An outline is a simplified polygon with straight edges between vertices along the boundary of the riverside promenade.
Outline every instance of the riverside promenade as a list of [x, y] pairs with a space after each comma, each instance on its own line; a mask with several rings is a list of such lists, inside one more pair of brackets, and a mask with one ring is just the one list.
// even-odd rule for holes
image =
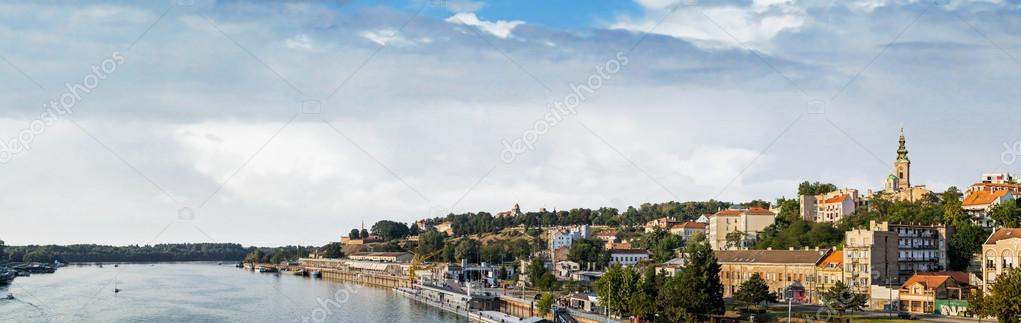
[[454, 306], [430, 299], [420, 294], [417, 290], [410, 288], [394, 288], [395, 292], [400, 295], [410, 298], [419, 302], [469, 319], [473, 321], [488, 323], [506, 323], [523, 322], [522, 318], [495, 311], [475, 311], [469, 310], [465, 307], [458, 306]]

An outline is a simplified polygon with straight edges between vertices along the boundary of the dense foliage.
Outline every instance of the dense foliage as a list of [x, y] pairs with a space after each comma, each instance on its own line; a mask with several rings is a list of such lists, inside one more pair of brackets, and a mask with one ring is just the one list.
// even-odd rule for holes
[[848, 311], [860, 311], [867, 305], [867, 295], [854, 293], [841, 281], [837, 281], [830, 289], [823, 292], [820, 298], [825, 306], [840, 313]]
[[656, 272], [654, 266], [645, 266], [640, 268], [612, 265], [596, 283], [594, 288], [600, 301], [610, 313], [623, 317], [630, 316], [650, 320], [660, 317], [674, 323], [683, 319], [690, 321], [705, 321], [711, 314], [722, 314], [725, 307], [723, 300], [723, 288], [719, 279], [720, 267], [708, 244], [704, 243], [691, 243], [685, 250], [690, 255], [689, 262], [685, 269], [673, 277], [667, 277]]
[[573, 242], [569, 250], [568, 259], [581, 265], [585, 269], [598, 269], [605, 268], [609, 261], [609, 254], [604, 248], [605, 241], [593, 239], [580, 239]]
[[747, 305], [760, 305], [766, 302], [776, 302], [778, 298], [777, 294], [770, 291], [768, 286], [758, 273], [754, 273], [751, 278], [741, 284], [739, 290], [735, 293], [733, 298], [737, 302]]
[[52, 262], [56, 260], [63, 262], [155, 262], [182, 261], [241, 261], [252, 248], [246, 248], [238, 244], [216, 243], [197, 243], [193, 244], [171, 244], [116, 246], [97, 245], [91, 244], [59, 246], [51, 245], [7, 246], [8, 260], [18, 262]]
[[989, 294], [984, 296], [981, 302], [981, 306], [984, 310], [984, 314], [997, 317], [1000, 323], [1017, 323], [1021, 322], [1021, 302], [1017, 302], [1021, 297], [1021, 270], [1016, 269], [1012, 269], [997, 277], [990, 290]]

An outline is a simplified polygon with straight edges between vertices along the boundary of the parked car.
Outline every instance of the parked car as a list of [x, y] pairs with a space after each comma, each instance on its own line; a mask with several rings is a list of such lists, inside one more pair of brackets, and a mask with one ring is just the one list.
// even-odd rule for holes
[[899, 319], [914, 320], [918, 319], [916, 316], [911, 313], [907, 312], [898, 312], [897, 315]]

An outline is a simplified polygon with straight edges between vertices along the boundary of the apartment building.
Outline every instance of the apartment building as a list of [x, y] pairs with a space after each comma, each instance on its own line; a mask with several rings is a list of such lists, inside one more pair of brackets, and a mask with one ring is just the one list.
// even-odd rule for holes
[[993, 228], [995, 222], [991, 219], [990, 214], [993, 208], [1004, 203], [1015, 201], [1015, 195], [1009, 190], [977, 190], [968, 194], [964, 199], [962, 203], [962, 207], [972, 220], [975, 223], [987, 229]]
[[993, 232], [990, 236], [984, 243], [982, 247], [983, 262], [982, 271], [983, 291], [988, 291], [991, 284], [995, 282], [997, 277], [1005, 272], [1005, 271], [1021, 267], [1021, 229], [1000, 228]]
[[844, 217], [854, 213], [857, 208], [867, 206], [867, 200], [860, 196], [857, 189], [840, 189], [840, 190], [818, 195], [803, 195], [799, 196], [801, 217], [807, 221], [816, 222], [837, 222], [843, 219]]
[[816, 294], [823, 293], [833, 287], [838, 282], [844, 282], [844, 250], [834, 250], [827, 255], [824, 259], [820, 261], [816, 267], [816, 277], [814, 289]]
[[868, 229], [857, 229], [846, 232], [843, 253], [844, 275], [844, 281], [854, 292], [862, 294], [870, 294], [870, 286], [875, 285], [899, 284], [898, 275], [898, 248], [899, 238], [896, 233], [885, 230], [876, 230], [876, 225]]
[[[711, 246], [715, 250], [738, 249], [745, 249], [755, 243], [758, 236], [766, 227], [774, 223], [776, 213], [762, 208], [750, 208], [748, 209], [730, 209], [720, 211], [708, 217], [707, 236]], [[741, 232], [741, 239], [736, 244], [728, 244], [727, 235], [733, 232]]]

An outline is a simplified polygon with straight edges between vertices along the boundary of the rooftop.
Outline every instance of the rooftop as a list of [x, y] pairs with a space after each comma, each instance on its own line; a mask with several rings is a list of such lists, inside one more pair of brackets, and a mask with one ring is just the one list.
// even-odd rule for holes
[[930, 273], [917, 273], [911, 277], [903, 284], [901, 288], [909, 288], [909, 286], [920, 283], [928, 289], [935, 288], [944, 284], [949, 280], [952, 280], [961, 285], [969, 285], [969, 278], [967, 273], [961, 272], [932, 272]]
[[992, 233], [989, 238], [985, 241], [984, 245], [995, 245], [998, 241], [1008, 239], [1021, 238], [1021, 229], [1015, 229], [1001, 228]]
[[827, 256], [818, 264], [821, 269], [838, 269], [843, 267], [843, 250], [835, 250]]
[[804, 250], [716, 250], [714, 253], [719, 263], [764, 263], [787, 264], [795, 264], [816, 265], [826, 255], [828, 251]]
[[1007, 195], [1008, 191], [1004, 190], [999, 190], [995, 191], [975, 191], [968, 195], [964, 200], [962, 204], [963, 206], [986, 205], [990, 204], [1003, 197]]

